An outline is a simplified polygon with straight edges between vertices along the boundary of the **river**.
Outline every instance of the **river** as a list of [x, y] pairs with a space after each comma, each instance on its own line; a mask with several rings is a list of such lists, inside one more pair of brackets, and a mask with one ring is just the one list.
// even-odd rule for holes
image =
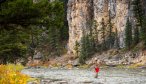
[[32, 69], [26, 69], [22, 70], [22, 73], [29, 75], [32, 77], [41, 78], [42, 80], [41, 84], [146, 84], [146, 70], [144, 69], [127, 69], [111, 68], [107, 68], [101, 69], [99, 73], [99, 77], [98, 78], [94, 78], [95, 73], [94, 70], [88, 69], [73, 69], [69, 70], [65, 69], [56, 69], [40, 68], [36, 69], [30, 68]]

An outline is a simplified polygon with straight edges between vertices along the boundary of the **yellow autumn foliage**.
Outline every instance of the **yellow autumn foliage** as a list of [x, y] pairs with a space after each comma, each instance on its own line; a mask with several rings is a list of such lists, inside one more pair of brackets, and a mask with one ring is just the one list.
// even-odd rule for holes
[[30, 77], [21, 73], [20, 72], [21, 68], [22, 69], [24, 68], [20, 65], [17, 65], [10, 64], [6, 65], [0, 65], [0, 84], [27, 84], [27, 80], [28, 81]]

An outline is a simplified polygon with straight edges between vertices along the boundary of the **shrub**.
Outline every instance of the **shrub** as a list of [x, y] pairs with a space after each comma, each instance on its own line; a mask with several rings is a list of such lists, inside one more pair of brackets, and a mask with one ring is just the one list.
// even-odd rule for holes
[[21, 73], [20, 74], [20, 69], [21, 71], [23, 67], [21, 65], [17, 65], [10, 64], [6, 65], [0, 65], [0, 84], [27, 84], [27, 80], [28, 81], [30, 77]]

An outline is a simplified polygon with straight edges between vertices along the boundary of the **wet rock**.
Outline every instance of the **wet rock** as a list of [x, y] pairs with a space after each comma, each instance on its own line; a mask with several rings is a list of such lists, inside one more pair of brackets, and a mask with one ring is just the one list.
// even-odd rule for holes
[[39, 84], [36, 82], [29, 82], [26, 84]]
[[143, 65], [138, 68], [145, 69], [146, 69], [146, 64], [143, 64]]
[[95, 84], [105, 84], [100, 82], [99, 82], [97, 83], [92, 83]]
[[90, 84], [94, 82], [92, 81], [85, 81], [82, 83], [86, 84]]
[[68, 84], [68, 82], [66, 81], [59, 81], [59, 83], [57, 84]]
[[62, 79], [50, 79], [53, 81], [62, 81]]
[[41, 82], [41, 84], [47, 84], [52, 82], [52, 80], [48, 79], [42, 79]]
[[67, 81], [63, 81], [62, 79], [51, 79], [47, 78], [49, 79], [41, 79], [41, 84], [68, 84]]
[[142, 67], [138, 67], [141, 69], [146, 69], [146, 66], [140, 66]]
[[74, 60], [72, 64], [75, 68], [76, 67], [80, 65], [79, 61], [79, 57], [78, 59]]
[[103, 84], [105, 83], [97, 82], [90, 81], [86, 81], [78, 84]]

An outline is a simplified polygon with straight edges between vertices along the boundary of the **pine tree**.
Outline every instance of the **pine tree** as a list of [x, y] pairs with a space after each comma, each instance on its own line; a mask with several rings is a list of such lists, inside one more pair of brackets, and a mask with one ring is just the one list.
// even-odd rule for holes
[[135, 29], [134, 27], [134, 33], [133, 44], [136, 45], [139, 43], [139, 30], [137, 25]]
[[85, 41], [87, 41], [87, 37], [85, 36], [83, 36], [81, 40], [81, 48], [80, 52], [79, 61], [81, 64], [84, 64], [86, 59], [88, 55], [87, 51], [87, 47], [86, 43], [89, 43]]
[[90, 57], [95, 53], [96, 49], [95, 45], [95, 41], [93, 37], [94, 36], [88, 35], [87, 36], [87, 43], [86, 44], [87, 46], [88, 58]]
[[111, 22], [111, 18], [110, 13], [109, 11], [109, 15], [108, 28], [109, 29], [108, 32], [109, 33], [108, 40], [108, 44], [107, 42], [108, 46], [107, 44], [108, 48], [112, 49], [111, 48], [113, 47], [115, 39], [115, 35], [114, 32], [112, 32], [113, 27]]
[[[27, 58], [26, 55], [30, 49], [39, 47], [38, 46], [38, 43], [40, 39], [42, 32], [37, 32], [40, 31], [40, 30], [46, 32], [46, 30], [51, 31], [52, 33], [48, 32], [50, 33], [48, 35], [49, 39], [48, 43], [50, 43], [49, 45], [53, 47], [54, 50], [59, 56], [60, 52], [60, 44], [64, 36], [62, 32], [67, 31], [63, 29], [64, 23], [64, 10], [63, 3], [58, 1], [52, 2], [53, 3], [48, 3], [48, 0], [39, 0], [39, 2], [35, 3], [33, 3], [33, 0], [6, 0], [5, 2], [1, 4], [0, 17], [0, 60], [2, 60], [4, 63], [9, 62], [13, 62], [18, 59], [21, 58]], [[33, 29], [32, 27], [33, 25]]]
[[129, 20], [129, 17], [127, 20], [125, 31], [125, 43], [126, 47], [130, 50], [132, 42], [132, 26]]
[[133, 9], [136, 20], [136, 23], [139, 28], [140, 26], [140, 39], [143, 40], [144, 40], [145, 32], [145, 30], [144, 32], [142, 25], [143, 27], [143, 20], [144, 16], [142, 7], [142, 3], [141, 0], [134, 0], [132, 4], [133, 4]]
[[25, 32], [24, 33], [22, 29], [22, 31], [18, 31], [19, 29], [18, 30], [16, 29], [8, 31], [4, 29], [2, 29], [1, 31], [0, 29], [1, 34], [0, 32], [0, 56], [1, 62], [5, 64], [10, 62], [11, 63], [16, 63], [16, 60], [20, 58], [26, 58], [23, 56], [25, 56], [27, 48], [27, 44], [26, 44], [28, 37], [29, 39], [29, 34], [28, 36]]
[[60, 52], [59, 49], [60, 51], [59, 46], [59, 39], [60, 41], [59, 36], [59, 30], [58, 32], [57, 28], [50, 27], [48, 31], [50, 32], [48, 32], [48, 36], [49, 40], [48, 38], [50, 48], [50, 52], [54, 53], [52, 54], [55, 55], [60, 56]]
[[68, 32], [64, 29], [64, 7], [63, 3], [57, 2], [59, 1], [54, 1], [53, 3], [52, 1], [51, 8], [52, 8], [50, 12], [49, 13], [49, 17], [50, 17], [48, 26], [48, 30], [50, 27], [51, 31], [49, 32], [50, 34], [49, 35], [51, 43], [52, 44], [50, 44], [53, 49], [52, 50], [56, 55], [60, 56], [61, 52], [60, 54], [61, 50], [60, 52], [60, 45], [61, 47], [60, 43], [62, 43], [59, 41], [63, 41], [60, 39], [64, 39], [67, 37], [64, 37], [64, 32]]
[[116, 27], [115, 36], [115, 48], [119, 49], [120, 47], [119, 43], [118, 32], [117, 28]]
[[[96, 27], [94, 23], [92, 24], [92, 26], [90, 27], [90, 31], [88, 36], [88, 40], [89, 40], [89, 51], [88, 51], [90, 55], [94, 54], [96, 50], [96, 40], [97, 38], [95, 36], [97, 36], [97, 30], [95, 31], [95, 28], [94, 27]], [[94, 27], [93, 27], [94, 26]]]
[[98, 24], [96, 20], [94, 20], [93, 23], [93, 35], [95, 42], [95, 44], [98, 44], [98, 29], [97, 31]]
[[74, 49], [76, 53], [77, 58], [79, 56], [79, 52], [80, 46], [79, 42], [76, 41], [75, 44], [75, 48]]
[[144, 32], [142, 34], [142, 38], [144, 42], [144, 48], [146, 48], [146, 17], [144, 17], [143, 20], [142, 31], [140, 32]]
[[106, 44], [105, 40], [106, 34], [105, 36], [106, 30], [106, 26], [103, 18], [101, 23], [102, 27], [100, 31], [101, 31], [102, 44], [101, 51], [105, 50], [106, 48]]
[[133, 3], [133, 9], [135, 17], [136, 17], [138, 26], [142, 27], [142, 21], [143, 15], [142, 4], [141, 0], [133, 0], [132, 5]]
[[95, 46], [94, 41], [92, 37], [89, 36], [91, 35], [86, 35], [82, 37], [81, 42], [81, 48], [79, 58], [79, 62], [83, 64], [84, 64], [86, 59], [91, 57], [95, 52], [96, 48], [95, 50]]

